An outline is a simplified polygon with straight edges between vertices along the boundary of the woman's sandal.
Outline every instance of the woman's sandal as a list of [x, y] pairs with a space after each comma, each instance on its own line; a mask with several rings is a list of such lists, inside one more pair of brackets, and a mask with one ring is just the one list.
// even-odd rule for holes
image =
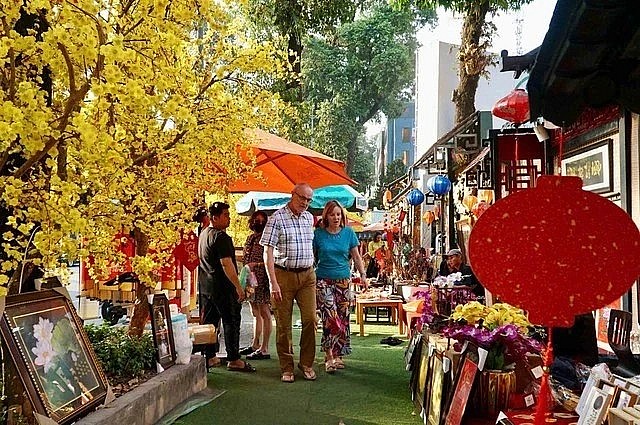
[[326, 361], [325, 362], [325, 372], [329, 374], [331, 374], [335, 373], [337, 368], [335, 364], [335, 360], [328, 360]]
[[293, 372], [283, 372], [281, 376], [281, 382], [286, 383], [293, 383], [295, 379]]
[[334, 360], [334, 364], [336, 369], [345, 369], [345, 364], [342, 358], [335, 358]]
[[303, 372], [303, 378], [306, 380], [312, 381], [316, 380], [317, 377], [315, 372], [313, 368], [304, 366], [300, 364], [298, 364], [298, 368]]

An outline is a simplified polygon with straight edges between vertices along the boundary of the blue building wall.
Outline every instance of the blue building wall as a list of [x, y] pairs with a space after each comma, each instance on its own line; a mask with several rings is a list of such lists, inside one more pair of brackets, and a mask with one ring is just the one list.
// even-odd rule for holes
[[389, 118], [387, 124], [386, 165], [397, 159], [403, 159], [408, 167], [415, 161], [415, 103], [411, 102], [407, 106], [401, 116], [396, 118]]

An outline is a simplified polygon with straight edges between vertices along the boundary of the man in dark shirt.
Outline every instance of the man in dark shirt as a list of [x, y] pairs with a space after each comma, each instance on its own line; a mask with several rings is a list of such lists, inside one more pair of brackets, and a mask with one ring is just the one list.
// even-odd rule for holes
[[475, 295], [479, 297], [485, 297], [485, 292], [484, 288], [474, 274], [470, 266], [464, 263], [462, 257], [462, 253], [460, 249], [450, 249], [445, 256], [446, 260], [441, 263], [439, 274], [441, 276], [447, 276], [451, 274], [459, 272], [462, 276], [462, 280], [457, 283], [458, 285], [462, 285], [470, 287]]
[[[235, 251], [231, 237], [224, 231], [230, 224], [229, 204], [221, 202], [215, 202], [209, 207], [210, 222], [209, 226], [203, 229], [199, 237], [199, 243], [198, 250], [200, 263], [198, 273], [198, 283], [200, 294], [201, 323], [207, 323], [212, 318], [216, 317], [213, 309], [217, 310], [223, 323], [225, 343], [227, 354], [227, 369], [233, 371], [254, 372], [255, 368], [240, 358], [239, 347], [242, 302], [245, 296], [239, 281], [235, 256]], [[215, 354], [206, 353], [209, 367], [216, 365]]]

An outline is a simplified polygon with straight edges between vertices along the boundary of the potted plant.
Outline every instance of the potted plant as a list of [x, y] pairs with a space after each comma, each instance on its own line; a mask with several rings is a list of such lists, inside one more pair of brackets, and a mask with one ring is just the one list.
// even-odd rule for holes
[[528, 353], [539, 353], [544, 345], [534, 338], [534, 328], [527, 318], [523, 310], [505, 303], [497, 303], [491, 306], [486, 306], [476, 301], [472, 301], [463, 305], [458, 305], [452, 313], [450, 322], [440, 330], [444, 335], [455, 340], [459, 345], [467, 341], [487, 351], [487, 355], [480, 378], [475, 399], [478, 403], [477, 407], [481, 413], [487, 416], [493, 416], [507, 407], [510, 394], [515, 390], [515, 365], [519, 360], [523, 360]]

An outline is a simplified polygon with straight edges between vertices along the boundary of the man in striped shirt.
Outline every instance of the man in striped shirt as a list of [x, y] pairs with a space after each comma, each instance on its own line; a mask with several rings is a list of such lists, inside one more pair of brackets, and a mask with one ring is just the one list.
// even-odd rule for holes
[[312, 199], [313, 191], [307, 183], [300, 183], [294, 186], [291, 199], [288, 204], [274, 213], [268, 220], [260, 241], [264, 248], [264, 260], [271, 289], [272, 305], [276, 321], [276, 344], [281, 370], [281, 382], [290, 383], [294, 381], [294, 366], [292, 332], [292, 319], [293, 301], [295, 300], [301, 313], [302, 329], [300, 340], [300, 359], [298, 366], [306, 380], [316, 380], [316, 373], [312, 367], [315, 358], [316, 322], [316, 276], [313, 268], [314, 258], [312, 245], [314, 233], [313, 217], [307, 210]]

